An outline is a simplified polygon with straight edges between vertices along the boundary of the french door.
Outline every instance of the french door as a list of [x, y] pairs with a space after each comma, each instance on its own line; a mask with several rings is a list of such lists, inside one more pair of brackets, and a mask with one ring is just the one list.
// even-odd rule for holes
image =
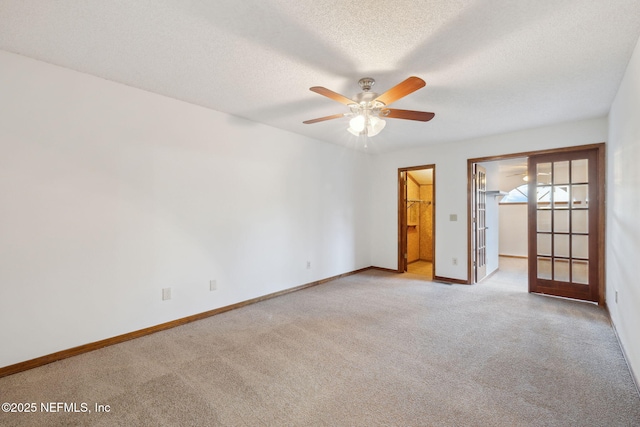
[[486, 169], [480, 165], [474, 164], [474, 173], [473, 177], [474, 185], [474, 196], [472, 220], [474, 230], [475, 248], [474, 256], [475, 278], [476, 283], [480, 281], [486, 276], [487, 251], [486, 240], [487, 231], [486, 222], [486, 200], [487, 196], [486, 177]]
[[603, 276], [603, 260], [604, 252], [602, 247], [604, 180], [603, 162], [604, 150], [603, 145], [592, 149], [536, 155], [529, 157], [528, 173], [529, 257], [529, 291], [539, 293], [604, 303]]

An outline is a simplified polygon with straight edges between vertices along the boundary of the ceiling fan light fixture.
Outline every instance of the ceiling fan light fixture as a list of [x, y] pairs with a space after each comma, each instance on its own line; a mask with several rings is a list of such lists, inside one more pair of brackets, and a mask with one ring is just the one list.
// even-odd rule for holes
[[383, 130], [387, 122], [381, 118], [388, 118], [421, 121], [425, 122], [430, 120], [434, 117], [434, 113], [410, 110], [390, 109], [388, 105], [427, 85], [422, 79], [412, 76], [380, 95], [370, 90], [375, 83], [375, 79], [368, 77], [363, 78], [358, 82], [363, 92], [356, 94], [353, 98], [349, 98], [326, 88], [318, 86], [311, 87], [310, 90], [345, 105], [350, 109], [350, 113], [332, 115], [304, 121], [305, 125], [340, 118], [346, 116], [352, 116], [347, 131], [356, 136], [363, 135], [369, 137], [375, 136]]
[[367, 126], [367, 135], [371, 137], [377, 135], [386, 125], [386, 121], [374, 116], [369, 118], [369, 122]]
[[347, 130], [347, 131], [355, 136], [361, 136], [359, 135], [363, 132], [358, 132], [353, 129], [354, 128], [349, 127]]
[[365, 128], [365, 117], [362, 115], [357, 115], [351, 119], [349, 123], [350, 125], [348, 130], [352, 133], [359, 135]]
[[356, 136], [364, 134], [369, 137], [373, 137], [382, 131], [386, 125], [385, 121], [375, 116], [363, 115], [357, 115], [350, 120], [349, 125], [348, 132]]

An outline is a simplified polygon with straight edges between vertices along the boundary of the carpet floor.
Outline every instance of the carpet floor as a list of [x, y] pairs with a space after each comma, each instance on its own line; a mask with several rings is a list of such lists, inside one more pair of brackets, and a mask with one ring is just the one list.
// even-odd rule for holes
[[[631, 426], [640, 426], [640, 399], [605, 311], [596, 305], [535, 295], [516, 283], [521, 272], [501, 267], [501, 271], [475, 286], [438, 284], [412, 274], [400, 275], [371, 270], [168, 330], [0, 379], [0, 401], [38, 404], [36, 413], [0, 413], [0, 426], [68, 426], [72, 425], [121, 426]], [[88, 412], [42, 412], [41, 405], [50, 402], [75, 403], [80, 411], [85, 403]], [[103, 405], [104, 412], [96, 412], [96, 404]]]

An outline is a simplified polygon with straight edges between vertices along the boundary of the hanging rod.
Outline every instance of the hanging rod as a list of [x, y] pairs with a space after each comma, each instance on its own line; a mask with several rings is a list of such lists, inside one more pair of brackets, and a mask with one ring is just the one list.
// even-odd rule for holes
[[427, 206], [431, 205], [432, 203], [431, 201], [427, 201], [416, 199], [407, 199], [406, 201], [408, 204], [407, 208], [411, 207], [413, 204], [418, 203], [423, 203], [427, 204]]

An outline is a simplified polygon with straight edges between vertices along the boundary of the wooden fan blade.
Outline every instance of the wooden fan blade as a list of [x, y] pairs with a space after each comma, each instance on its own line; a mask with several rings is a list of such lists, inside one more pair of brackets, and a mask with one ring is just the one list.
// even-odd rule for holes
[[323, 87], [316, 86], [309, 89], [314, 92], [346, 105], [356, 104], [355, 101], [335, 92]]
[[417, 77], [412, 76], [380, 95], [375, 100], [387, 105], [425, 86], [427, 84], [423, 80]]
[[330, 116], [327, 116], [310, 120], [305, 121], [302, 123], [307, 124], [311, 124], [328, 120], [330, 120], [344, 117], [346, 115], [343, 113], [339, 114], [335, 114]]
[[380, 116], [386, 118], [393, 118], [410, 120], [421, 121], [425, 122], [431, 120], [435, 115], [435, 113], [418, 111], [397, 109], [382, 109]]

